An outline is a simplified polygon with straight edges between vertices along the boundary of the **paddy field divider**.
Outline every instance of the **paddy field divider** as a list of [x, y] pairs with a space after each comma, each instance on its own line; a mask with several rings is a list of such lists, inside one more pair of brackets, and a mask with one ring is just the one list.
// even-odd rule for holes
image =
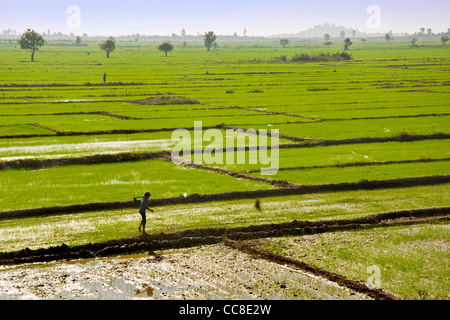
[[[362, 180], [358, 182], [348, 182], [327, 184], [311, 185], [298, 185], [266, 190], [240, 191], [234, 191], [221, 193], [205, 194], [198, 194], [182, 195], [174, 197], [151, 199], [149, 205], [154, 206], [181, 205], [247, 199], [255, 199], [271, 197], [309, 194], [331, 192], [362, 190], [369, 190], [418, 186], [444, 184], [450, 182], [450, 175], [439, 175], [437, 176], [431, 176], [370, 181], [366, 180]], [[129, 209], [134, 208], [138, 209], [139, 205], [138, 201], [131, 200], [129, 201], [108, 202], [77, 204], [73, 205], [45, 207], [4, 211], [0, 212], [0, 220], [7, 219], [30, 217], [55, 215], [106, 210]]]

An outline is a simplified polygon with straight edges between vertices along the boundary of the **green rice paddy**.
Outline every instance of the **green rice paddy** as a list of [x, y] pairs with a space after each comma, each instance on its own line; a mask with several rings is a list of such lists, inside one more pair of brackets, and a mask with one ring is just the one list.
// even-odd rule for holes
[[[187, 150], [217, 148], [214, 155], [224, 163], [201, 163], [249, 175], [303, 185], [450, 175], [450, 151], [449, 88], [450, 49], [431, 42], [414, 48], [400, 41], [388, 44], [376, 39], [351, 46], [352, 60], [337, 62], [295, 63], [282, 61], [276, 58], [285, 54], [288, 58], [300, 53], [337, 52], [338, 46], [326, 48], [319, 42], [304, 42], [285, 48], [266, 42], [260, 45], [232, 43], [209, 52], [198, 46], [177, 47], [168, 57], [156, 50], [157, 44], [152, 42], [129, 43], [119, 40], [109, 60], [93, 41], [82, 47], [47, 45], [35, 55], [36, 63], [28, 62], [29, 54], [0, 40], [0, 158], [2, 162], [81, 157], [108, 154], [171, 151], [180, 141], [172, 137], [174, 129], [183, 129], [192, 139], [185, 144]], [[154, 198], [251, 190], [266, 190], [277, 188], [269, 183], [174, 163], [165, 158], [151, 160], [83, 165], [55, 165], [41, 169], [6, 169], [0, 171], [0, 216], [2, 211], [98, 202], [129, 201], [149, 190]], [[415, 299], [448, 299], [448, 223], [441, 221], [438, 226], [422, 224], [420, 229], [392, 228], [319, 235], [308, 252], [291, 249], [296, 239], [271, 240], [267, 247], [334, 271], [355, 279], [365, 279], [365, 269], [345, 268], [352, 264], [375, 264], [383, 266], [383, 287], [404, 297]], [[343, 191], [263, 199], [263, 211], [254, 210], [254, 199], [158, 207], [148, 220], [148, 233], [167, 232], [196, 228], [243, 226], [303, 220], [343, 219], [390, 211], [434, 207], [448, 207], [450, 203], [448, 184], [372, 190]], [[62, 244], [74, 245], [137, 235], [139, 217], [136, 208], [0, 220], [0, 252]], [[263, 175], [260, 170], [269, 166], [260, 162], [250, 163], [249, 150], [223, 152], [220, 140], [201, 139], [212, 126], [237, 148], [297, 144], [279, 149], [279, 170], [273, 175]], [[400, 136], [423, 136], [421, 140], [377, 142], [356, 141], [362, 138], [392, 138]], [[257, 136], [248, 129], [260, 131], [278, 129], [280, 140]], [[420, 268], [417, 261], [397, 254], [398, 249], [410, 254], [418, 251]], [[336, 145], [318, 146], [321, 140], [335, 140]], [[355, 144], [338, 144], [342, 139], [356, 139]], [[324, 247], [329, 258], [323, 259], [317, 255]], [[200, 120], [203, 130], [193, 130]], [[231, 134], [229, 127], [243, 130]], [[417, 288], [404, 282], [417, 281]], [[107, 72], [106, 84], [101, 78]]]

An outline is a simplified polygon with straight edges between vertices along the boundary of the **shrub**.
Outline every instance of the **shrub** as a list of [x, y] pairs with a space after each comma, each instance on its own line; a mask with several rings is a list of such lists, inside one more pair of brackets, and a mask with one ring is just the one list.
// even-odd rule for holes
[[337, 52], [332, 55], [333, 62], [334, 61], [347, 60], [351, 60], [352, 58], [351, 54], [350, 54], [345, 51], [341, 51], [343, 52]]
[[275, 57], [275, 60], [281, 62], [287, 62], [287, 58], [286, 55], [282, 55], [278, 57]]
[[320, 62], [337, 61], [350, 60], [352, 59], [351, 55], [344, 51], [340, 52], [337, 52], [330, 55], [329, 53], [318, 53], [311, 55], [311, 56], [306, 53], [296, 54], [292, 59], [291, 57], [291, 62]]
[[154, 97], [149, 97], [145, 99], [139, 100], [135, 100], [131, 101], [132, 103], [144, 105], [165, 105], [186, 104], [199, 104], [201, 103], [193, 99], [186, 97], [179, 96], [163, 95], [157, 95]]
[[291, 59], [292, 62], [297, 62], [301, 61], [305, 62], [307, 61], [311, 61], [309, 55], [305, 53], [300, 53], [302, 54], [297, 54], [292, 58]]

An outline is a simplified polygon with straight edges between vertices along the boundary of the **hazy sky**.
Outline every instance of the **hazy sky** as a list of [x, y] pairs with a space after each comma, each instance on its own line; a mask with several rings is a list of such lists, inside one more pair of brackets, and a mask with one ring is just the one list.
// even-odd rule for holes
[[[412, 33], [418, 31], [421, 27], [432, 28], [433, 32], [447, 31], [450, 26], [450, 0], [444, 0], [279, 0], [150, 0], [146, 1], [138, 0], [36, 0], [32, 1], [18, 0], [0, 0], [0, 30], [11, 28], [21, 32], [30, 27], [40, 32], [46, 31], [81, 34], [96, 35], [122, 35], [136, 33], [151, 35], [158, 34], [162, 35], [179, 34], [183, 28], [192, 36], [212, 29], [216, 34], [231, 35], [236, 32], [241, 36], [245, 27], [249, 36], [294, 33], [308, 29], [318, 24], [331, 23], [368, 32], [385, 32], [389, 30]], [[372, 11], [368, 13], [367, 9], [372, 5], [379, 7], [379, 14]], [[368, 20], [379, 21], [378, 25], [368, 24]]]

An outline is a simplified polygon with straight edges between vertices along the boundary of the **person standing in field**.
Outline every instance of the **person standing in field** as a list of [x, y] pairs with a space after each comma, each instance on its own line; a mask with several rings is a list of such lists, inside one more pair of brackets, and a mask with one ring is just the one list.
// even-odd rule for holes
[[104, 83], [103, 81], [104, 84], [106, 81], [106, 75], [108, 74], [104, 73], [103, 78]]
[[149, 192], [146, 192], [144, 196], [141, 200], [139, 211], [141, 215], [142, 219], [138, 229], [139, 231], [140, 233], [141, 231], [141, 226], [143, 234], [145, 234], [146, 218], [146, 211], [147, 209], [153, 212], [153, 210], [148, 207], [149, 199], [151, 195]]

